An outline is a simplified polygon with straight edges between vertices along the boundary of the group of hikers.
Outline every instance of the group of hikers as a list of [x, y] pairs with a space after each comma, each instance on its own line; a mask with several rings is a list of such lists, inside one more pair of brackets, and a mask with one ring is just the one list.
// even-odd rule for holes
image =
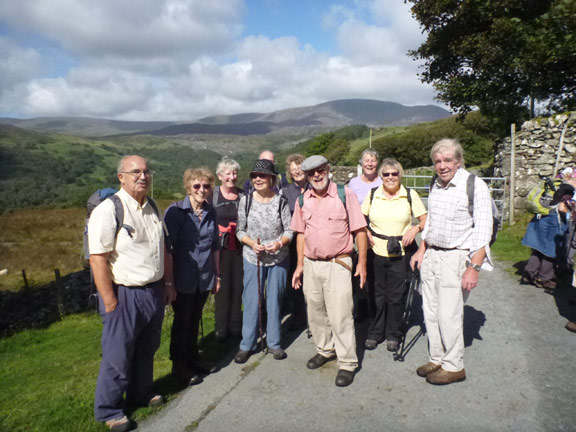
[[[355, 332], [353, 282], [368, 292], [370, 324], [364, 346], [372, 351], [385, 341], [387, 351], [397, 351], [402, 335], [401, 321], [406, 299], [408, 272], [420, 270], [422, 305], [429, 345], [429, 360], [415, 371], [430, 384], [443, 385], [465, 380], [463, 324], [463, 305], [483, 270], [492, 270], [490, 247], [493, 226], [492, 203], [487, 183], [465, 170], [462, 146], [454, 139], [442, 139], [433, 145], [430, 156], [436, 172], [425, 208], [417, 192], [402, 185], [403, 168], [397, 160], [389, 158], [380, 161], [377, 152], [368, 148], [361, 156], [362, 173], [344, 186], [331, 181], [330, 164], [324, 156], [290, 155], [285, 162], [289, 180], [279, 174], [272, 151], [264, 151], [255, 162], [243, 189], [237, 186], [240, 164], [226, 156], [218, 163], [215, 174], [205, 167], [187, 169], [182, 180], [187, 197], [169, 206], [163, 217], [152, 199], [147, 196], [153, 175], [145, 159], [134, 154], [119, 161], [117, 172], [121, 187], [112, 199], [106, 199], [93, 211], [88, 224], [90, 262], [99, 296], [102, 319], [102, 359], [95, 395], [95, 417], [114, 431], [129, 430], [130, 423], [125, 410], [127, 405], [152, 406], [163, 403], [163, 397], [153, 390], [153, 356], [159, 346], [165, 306], [171, 304], [174, 312], [170, 346], [173, 376], [190, 386], [217, 369], [200, 361], [198, 335], [202, 311], [210, 292], [215, 293], [215, 339], [221, 341], [236, 337], [241, 341], [233, 361], [245, 364], [261, 342], [276, 361], [288, 358], [281, 339], [284, 297], [288, 297], [293, 326], [308, 325], [317, 350], [305, 366], [314, 370], [335, 359], [339, 367], [334, 383], [341, 388], [352, 384], [358, 364]], [[118, 217], [118, 202], [122, 208], [122, 218]]]

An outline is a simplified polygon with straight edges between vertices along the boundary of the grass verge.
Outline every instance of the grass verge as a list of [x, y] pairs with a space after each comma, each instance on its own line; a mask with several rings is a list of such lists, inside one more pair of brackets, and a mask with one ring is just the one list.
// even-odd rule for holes
[[[15, 432], [33, 431], [44, 432], [107, 431], [105, 426], [95, 421], [93, 415], [93, 398], [100, 360], [101, 317], [93, 311], [69, 316], [45, 329], [23, 331], [0, 341], [0, 387], [0, 430], [9, 430]], [[163, 326], [161, 346], [156, 354], [154, 372], [156, 389], [170, 400], [184, 388], [170, 377], [169, 343], [172, 314], [168, 312]], [[230, 344], [218, 344], [213, 339], [213, 302], [205, 307], [204, 332], [206, 336], [201, 344], [204, 359], [216, 362], [234, 347]], [[130, 414], [137, 423], [162, 408], [138, 408]]]

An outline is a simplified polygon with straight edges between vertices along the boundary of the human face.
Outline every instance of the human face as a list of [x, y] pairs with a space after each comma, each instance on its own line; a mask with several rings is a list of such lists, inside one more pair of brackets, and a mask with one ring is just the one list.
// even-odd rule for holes
[[306, 177], [305, 173], [301, 170], [301, 164], [297, 164], [296, 162], [291, 162], [290, 165], [290, 173], [292, 178], [294, 182], [300, 182], [305, 181]]
[[152, 179], [152, 177], [147, 165], [146, 160], [139, 156], [130, 156], [123, 162], [121, 171], [118, 176], [122, 188], [131, 196], [138, 201], [141, 202], [148, 192]]
[[401, 179], [399, 170], [392, 166], [384, 166], [381, 172], [382, 183], [385, 190], [389, 193], [396, 193], [400, 187]]
[[328, 186], [329, 180], [329, 165], [323, 165], [315, 169], [306, 172], [306, 176], [309, 182], [314, 189], [316, 193], [322, 193], [326, 191]]
[[252, 173], [250, 176], [254, 189], [258, 192], [264, 192], [271, 188], [272, 184], [272, 180], [270, 176], [271, 175], [259, 173]]
[[207, 198], [211, 191], [211, 185], [208, 179], [203, 177], [199, 179], [191, 179], [188, 185], [188, 194], [190, 198], [192, 204], [201, 205]]
[[231, 188], [235, 186], [238, 178], [238, 174], [237, 170], [225, 169], [222, 173], [218, 174], [218, 177], [221, 182], [222, 185]]
[[275, 163], [275, 155], [270, 151], [264, 151], [259, 155], [259, 159], [263, 159], [273, 161], [271, 162]]
[[452, 180], [457, 171], [461, 166], [461, 161], [456, 158], [455, 153], [453, 149], [445, 149], [445, 150], [435, 153], [433, 159], [434, 166], [439, 178], [441, 184], [445, 186]]
[[378, 168], [378, 160], [374, 157], [371, 155], [367, 154], [363, 156], [362, 161], [362, 166], [363, 174], [366, 176], [375, 176]]

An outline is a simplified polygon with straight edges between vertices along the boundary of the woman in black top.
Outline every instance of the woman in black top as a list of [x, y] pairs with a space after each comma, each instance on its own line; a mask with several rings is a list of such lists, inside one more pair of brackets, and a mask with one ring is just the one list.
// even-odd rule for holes
[[212, 202], [217, 214], [217, 222], [220, 233], [221, 250], [220, 257], [220, 276], [221, 280], [219, 292], [215, 296], [215, 337], [217, 341], [224, 341], [229, 335], [237, 338], [241, 336], [242, 320], [243, 267], [242, 250], [240, 243], [236, 238], [237, 212], [239, 200], [244, 193], [240, 188], [236, 187], [240, 165], [235, 160], [225, 157], [217, 164], [216, 173], [222, 185], [215, 187]]

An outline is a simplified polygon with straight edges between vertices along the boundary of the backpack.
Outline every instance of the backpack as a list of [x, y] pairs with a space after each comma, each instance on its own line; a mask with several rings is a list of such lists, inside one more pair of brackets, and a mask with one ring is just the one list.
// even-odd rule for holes
[[[238, 202], [232, 201], [228, 201], [220, 203], [218, 203], [218, 201], [220, 193], [220, 186], [215, 186], [213, 193], [212, 202], [212, 206], [216, 209], [223, 206], [231, 205], [235, 205], [237, 210], [239, 201], [238, 199]], [[238, 188], [235, 188], [238, 190], [239, 198], [240, 200], [245, 194], [245, 193], [242, 189]]]
[[[475, 184], [475, 174], [469, 174], [467, 181], [467, 185], [466, 189], [468, 198], [468, 211], [471, 217], [473, 217], [474, 206]], [[500, 225], [500, 215], [497, 206], [493, 198], [491, 199], [492, 214], [493, 220], [493, 228], [491, 238], [489, 244], [490, 246], [496, 241]], [[435, 182], [436, 184], [437, 175], [434, 175], [431, 183], [429, 189], [431, 191]]]
[[526, 209], [531, 213], [542, 215], [548, 215], [552, 207], [549, 203], [552, 201], [553, 195], [557, 188], [563, 181], [560, 179], [551, 180], [550, 178], [545, 178], [531, 189], [526, 198]]
[[[90, 259], [88, 235], [88, 224], [92, 213], [95, 208], [105, 200], [109, 199], [113, 202], [115, 211], [115, 218], [116, 226], [115, 237], [117, 237], [121, 229], [125, 228], [131, 237], [130, 227], [128, 225], [124, 225], [124, 209], [121, 201], [119, 197], [115, 195], [118, 190], [113, 188], [106, 188], [95, 191], [89, 198], [86, 205], [87, 212], [87, 216], [85, 220], [85, 225], [83, 238], [84, 246], [84, 253], [85, 259]], [[147, 199], [160, 220], [162, 220], [157, 205], [153, 199], [149, 197]], [[166, 236], [168, 232], [164, 229]]]

